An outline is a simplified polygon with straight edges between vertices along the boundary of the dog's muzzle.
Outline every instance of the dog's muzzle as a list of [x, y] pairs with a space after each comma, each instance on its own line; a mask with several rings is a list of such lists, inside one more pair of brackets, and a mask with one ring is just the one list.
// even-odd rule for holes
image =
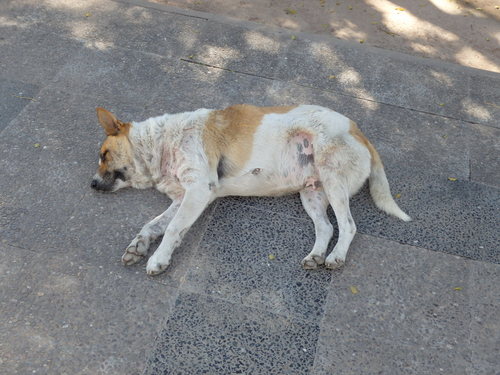
[[91, 182], [90, 186], [94, 189], [100, 191], [112, 191], [114, 187], [115, 183], [115, 178], [112, 178], [115, 176], [107, 175], [105, 173], [104, 178], [98, 175], [94, 176], [94, 177]]
[[90, 186], [94, 189], [100, 191], [114, 191], [117, 180], [121, 180], [122, 182], [126, 180], [126, 178], [123, 172], [118, 170], [113, 172], [106, 172], [102, 177], [98, 174], [95, 175], [91, 182]]

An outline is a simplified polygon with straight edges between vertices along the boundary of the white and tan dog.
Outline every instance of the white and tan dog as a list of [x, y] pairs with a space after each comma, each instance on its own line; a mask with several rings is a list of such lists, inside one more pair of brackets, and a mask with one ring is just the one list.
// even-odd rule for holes
[[[324, 263], [329, 268], [337, 268], [344, 263], [349, 246], [357, 230], [349, 209], [349, 198], [359, 190], [368, 177], [372, 197], [378, 208], [405, 221], [411, 220], [397, 205], [391, 195], [388, 182], [378, 153], [353, 122], [342, 115], [324, 107], [308, 105], [289, 107], [259, 107], [248, 105], [236, 105], [222, 110], [200, 109], [196, 111], [177, 114], [167, 114], [140, 122], [124, 123], [103, 108], [97, 108], [97, 116], [107, 135], [100, 152], [99, 168], [91, 184], [92, 188], [103, 191], [115, 191], [124, 187], [144, 188], [153, 187], [168, 195], [173, 202], [166, 211], [145, 225], [127, 248], [122, 258], [124, 265], [134, 264], [146, 255], [151, 242], [164, 234], [160, 245], [147, 262], [147, 274], [154, 275], [161, 273], [169, 265], [172, 254], [186, 232], [214, 199], [226, 196], [275, 196], [299, 192], [303, 206], [315, 225], [316, 238], [313, 250], [302, 260], [303, 268], [312, 269]], [[333, 234], [333, 228], [327, 216], [327, 206], [331, 204], [339, 226], [339, 239], [332, 252], [325, 258], [328, 244]]]

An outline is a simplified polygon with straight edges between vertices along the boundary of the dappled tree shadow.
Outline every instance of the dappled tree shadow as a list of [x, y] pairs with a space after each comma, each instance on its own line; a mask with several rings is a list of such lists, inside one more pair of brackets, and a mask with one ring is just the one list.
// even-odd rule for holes
[[210, 0], [152, 0], [161, 3], [215, 13], [296, 30], [321, 34], [424, 57], [430, 57], [488, 70], [500, 71], [498, 39], [498, 22], [500, 18], [500, 11], [495, 7], [496, 3], [491, 0], [464, 1], [460, 0], [451, 1], [447, 0], [420, 1], [406, 0], [393, 1], [385, 0], [325, 0], [311, 1], [295, 0], [283, 1], [261, 0], [252, 1]]

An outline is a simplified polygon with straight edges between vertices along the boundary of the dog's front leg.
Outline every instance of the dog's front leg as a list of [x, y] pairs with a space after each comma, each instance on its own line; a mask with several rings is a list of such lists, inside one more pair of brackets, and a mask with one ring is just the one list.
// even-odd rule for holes
[[152, 241], [153, 241], [164, 233], [167, 227], [180, 207], [181, 200], [173, 201], [167, 210], [146, 224], [135, 238], [130, 243], [122, 257], [122, 262], [126, 265], [131, 265], [137, 263], [142, 257], [146, 255]]
[[171, 256], [175, 248], [179, 246], [184, 235], [187, 231], [203, 212], [207, 206], [215, 197], [211, 191], [207, 188], [208, 184], [198, 184], [187, 187], [181, 205], [168, 225], [163, 238], [158, 248], [148, 261], [146, 269], [149, 275], [156, 275], [164, 271], [170, 263]]

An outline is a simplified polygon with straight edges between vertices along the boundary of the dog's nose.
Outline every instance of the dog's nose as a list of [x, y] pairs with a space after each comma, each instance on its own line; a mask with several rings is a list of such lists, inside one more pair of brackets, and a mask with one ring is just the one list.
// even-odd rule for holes
[[94, 178], [91, 182], [91, 188], [96, 189], [98, 184], [98, 181], [95, 179]]

